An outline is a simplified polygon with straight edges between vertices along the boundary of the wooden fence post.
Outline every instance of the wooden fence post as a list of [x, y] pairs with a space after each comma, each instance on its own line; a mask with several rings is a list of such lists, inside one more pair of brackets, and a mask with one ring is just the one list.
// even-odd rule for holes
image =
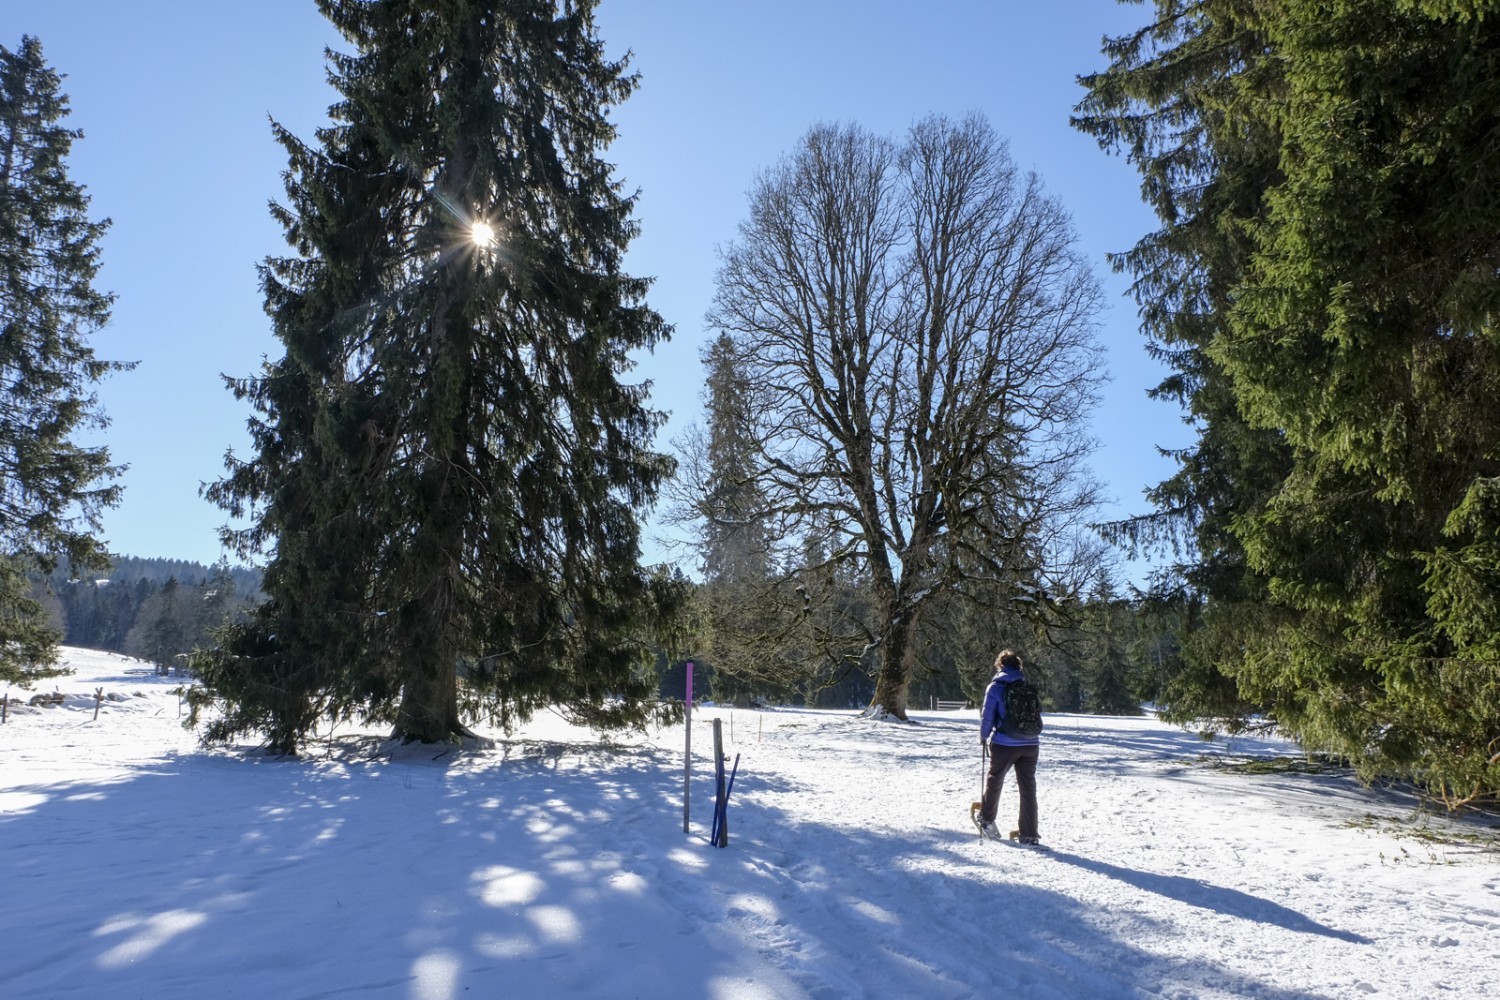
[[714, 847], [726, 847], [728, 843], [726, 796], [724, 764], [724, 757], [722, 747], [722, 720], [717, 718], [713, 720], [713, 732], [715, 767], [715, 783], [716, 791], [715, 806]]

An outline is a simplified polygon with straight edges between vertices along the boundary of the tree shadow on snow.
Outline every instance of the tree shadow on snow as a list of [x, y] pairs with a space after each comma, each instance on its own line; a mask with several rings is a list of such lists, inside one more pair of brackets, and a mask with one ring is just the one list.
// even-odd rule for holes
[[272, 996], [297, 1000], [352, 996], [393, 1000], [454, 1000], [466, 996], [710, 996], [714, 978], [753, 974], [754, 966], [703, 946], [703, 927], [652, 885], [669, 885], [691, 899], [692, 860], [673, 831], [673, 795], [680, 795], [680, 764], [652, 747], [513, 741], [482, 755], [444, 754], [406, 747], [395, 760], [365, 739], [295, 761], [240, 753], [198, 752], [152, 762], [125, 777], [10, 786], [0, 818], [0, 941], [0, 979], [7, 997], [150, 996], [157, 999]]
[[1370, 940], [1363, 936], [1329, 927], [1289, 908], [1238, 890], [1217, 886], [1187, 877], [1166, 875], [1132, 869], [1049, 848], [1046, 853], [1049, 858], [1119, 881], [1145, 891], [1189, 905], [1237, 918], [1275, 926], [1295, 932], [1320, 935], [1355, 944], [1370, 944]]
[[[60, 782], [22, 788], [22, 807], [0, 817], [1, 976], [9, 996], [62, 998], [98, 995], [174, 998], [275, 996], [296, 1000], [357, 996], [379, 1000], [453, 1000], [465, 996], [833, 998], [862, 995], [961, 998], [1002, 989], [1040, 998], [1137, 996], [1140, 989], [1294, 1000], [1314, 995], [1270, 986], [1207, 956], [1190, 963], [1154, 952], [1135, 934], [1155, 919], [1141, 914], [1126, 933], [1101, 929], [1093, 903], [998, 873], [987, 845], [961, 844], [944, 829], [928, 837], [861, 828], [858, 817], [816, 818], [797, 789], [762, 785], [751, 767], [740, 772], [725, 851], [706, 844], [709, 781], [694, 771], [695, 823], [683, 834], [681, 751], [654, 747], [504, 741], [488, 754], [387, 757], [372, 753], [285, 762], [198, 752], [141, 767], [125, 780]], [[1245, 894], [1059, 854], [1056, 859], [1192, 905], [1353, 943], [1362, 941]], [[1002, 930], [1005, 960], [996, 962], [996, 934]]]

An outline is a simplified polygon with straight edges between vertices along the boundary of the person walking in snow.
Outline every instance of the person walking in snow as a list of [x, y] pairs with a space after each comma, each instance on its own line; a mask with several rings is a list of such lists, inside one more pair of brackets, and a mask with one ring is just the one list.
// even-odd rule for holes
[[1038, 811], [1036, 792], [1036, 772], [1039, 754], [1041, 719], [1035, 688], [1026, 682], [1021, 657], [1007, 648], [997, 656], [994, 676], [987, 688], [980, 722], [982, 745], [988, 750], [989, 764], [979, 818], [982, 833], [998, 839], [1001, 835], [994, 822], [1006, 773], [1014, 768], [1020, 799], [1018, 830], [1014, 835], [1023, 844], [1039, 844]]

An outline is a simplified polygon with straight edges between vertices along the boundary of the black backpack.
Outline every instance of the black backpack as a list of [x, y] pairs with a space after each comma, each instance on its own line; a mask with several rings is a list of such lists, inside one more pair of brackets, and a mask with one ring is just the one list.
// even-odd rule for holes
[[1035, 686], [1024, 680], [1004, 684], [1002, 689], [1003, 717], [1000, 728], [1004, 735], [1015, 738], [1034, 738], [1042, 732], [1043, 726], [1039, 694]]

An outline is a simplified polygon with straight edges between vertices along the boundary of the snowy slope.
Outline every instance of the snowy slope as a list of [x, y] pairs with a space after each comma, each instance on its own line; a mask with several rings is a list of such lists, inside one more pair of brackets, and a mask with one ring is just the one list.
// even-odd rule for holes
[[[692, 831], [682, 833], [683, 729], [606, 741], [547, 716], [488, 751], [437, 755], [431, 748], [391, 750], [373, 733], [341, 731], [302, 761], [272, 761], [247, 751], [204, 751], [178, 725], [177, 680], [132, 673], [143, 666], [109, 654], [68, 650], [76, 675], [57, 681], [65, 706], [13, 713], [0, 732], [0, 995], [10, 1000], [228, 998], [693, 997], [721, 998], [1204, 997], [1490, 997], [1500, 995], [1500, 863], [1491, 826], [1415, 815], [1413, 801], [1329, 775], [1244, 773], [1213, 765], [1294, 752], [1272, 741], [1206, 742], [1151, 720], [1049, 715], [1039, 776], [1045, 852], [976, 840], [966, 813], [981, 781], [976, 713], [916, 713], [916, 725], [868, 722], [846, 712], [700, 710], [695, 719]], [[710, 718], [722, 716], [729, 754], [741, 754], [726, 850], [707, 845], [711, 775]], [[1014, 788], [1007, 788], [1000, 825], [1015, 816]], [[94, 704], [96, 687], [123, 699]]]

